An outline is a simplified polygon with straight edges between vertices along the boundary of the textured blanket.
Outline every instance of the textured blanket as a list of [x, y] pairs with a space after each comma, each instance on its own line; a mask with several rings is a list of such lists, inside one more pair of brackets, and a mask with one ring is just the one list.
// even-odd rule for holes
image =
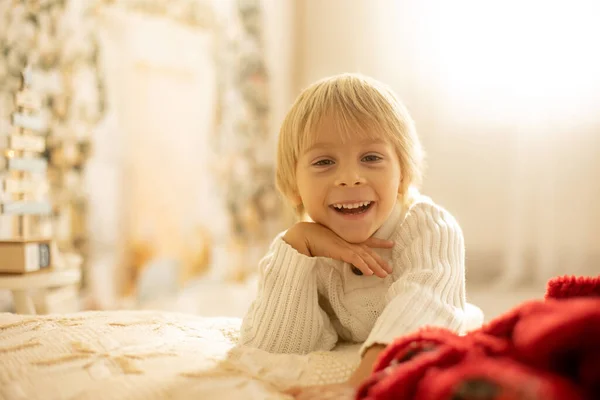
[[0, 314], [0, 399], [196, 399], [261, 399], [290, 399], [279, 392], [290, 386], [341, 382], [346, 379], [358, 363], [358, 345], [340, 345], [331, 352], [317, 352], [305, 356], [293, 355], [276, 355], [236, 346], [241, 320], [233, 318], [205, 318], [184, 314], [148, 311], [104, 311], [58, 315], [28, 316], [6, 313]]

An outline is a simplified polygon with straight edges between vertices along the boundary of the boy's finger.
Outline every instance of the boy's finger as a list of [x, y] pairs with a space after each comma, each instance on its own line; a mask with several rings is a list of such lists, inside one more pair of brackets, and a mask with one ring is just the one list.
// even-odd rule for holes
[[304, 388], [296, 386], [287, 389], [282, 392], [283, 393], [294, 397], [301, 393], [303, 389]]
[[376, 238], [374, 237], [370, 237], [370, 238], [366, 240], [363, 244], [364, 244], [370, 247], [379, 248], [391, 248], [395, 245], [393, 241]]
[[373, 275], [374, 272], [370, 269], [366, 262], [352, 249], [347, 249], [349, 250], [344, 251], [344, 255], [342, 258], [343, 261], [349, 263], [353, 265], [360, 270], [363, 274], [368, 276]]
[[370, 255], [374, 258], [378, 265], [382, 267], [387, 273], [391, 273], [393, 272], [392, 268], [389, 264], [389, 263], [384, 260], [381, 256], [372, 250], [368, 247], [365, 246], [365, 250], [369, 252]]
[[388, 273], [376, 260], [373, 256], [368, 250], [363, 248], [359, 248], [359, 254], [362, 259], [367, 263], [369, 267], [378, 277], [383, 278], [387, 277]]

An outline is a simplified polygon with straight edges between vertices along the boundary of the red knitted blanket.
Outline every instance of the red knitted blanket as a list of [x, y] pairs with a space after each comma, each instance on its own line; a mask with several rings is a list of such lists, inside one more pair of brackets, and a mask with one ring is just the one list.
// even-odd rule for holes
[[387, 347], [375, 365], [373, 374], [358, 390], [356, 399], [365, 400], [567, 400], [600, 399], [600, 277], [554, 277], [548, 283], [545, 299], [525, 302], [475, 331], [461, 337], [445, 329], [427, 328], [398, 339]]

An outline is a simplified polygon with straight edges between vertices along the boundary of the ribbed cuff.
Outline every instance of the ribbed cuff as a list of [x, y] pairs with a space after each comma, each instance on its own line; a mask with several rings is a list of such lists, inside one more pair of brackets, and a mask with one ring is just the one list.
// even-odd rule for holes
[[367, 350], [374, 345], [381, 345], [386, 346], [393, 342], [400, 335], [388, 334], [381, 334], [378, 332], [375, 334], [371, 333], [367, 339], [360, 348], [359, 353], [360, 357], [362, 358]]
[[392, 311], [392, 307], [388, 307], [378, 319], [369, 336], [361, 347], [360, 352], [361, 358], [368, 348], [375, 344], [388, 345], [398, 338], [412, 333], [425, 326], [432, 326], [443, 327], [459, 334], [464, 323], [465, 315], [464, 310], [460, 309], [456, 307], [452, 307], [452, 311], [446, 309], [436, 308], [436, 310], [430, 309], [425, 310], [412, 308], [403, 312], [399, 313]]
[[296, 284], [300, 281], [305, 280], [311, 273], [317, 262], [317, 259], [300, 253], [294, 248], [282, 239], [278, 239], [273, 248], [273, 260], [265, 271], [265, 278], [268, 279], [274, 275], [280, 277], [284, 283]]
[[250, 318], [251, 332], [247, 333], [247, 343], [270, 352], [285, 353], [303, 353], [312, 350], [320, 334], [320, 323], [318, 311], [316, 274], [313, 269], [316, 265], [315, 258], [301, 254], [283, 240], [279, 239], [273, 243], [271, 259], [263, 270], [263, 288], [262, 293], [256, 301], [256, 308]]

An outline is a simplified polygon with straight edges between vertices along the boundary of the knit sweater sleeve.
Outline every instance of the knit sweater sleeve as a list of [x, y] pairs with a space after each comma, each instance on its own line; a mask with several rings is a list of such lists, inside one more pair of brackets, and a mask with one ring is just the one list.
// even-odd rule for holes
[[261, 261], [259, 267], [260, 276], [257, 296], [243, 319], [240, 336], [240, 344], [258, 348], [273, 353], [293, 353], [304, 354], [314, 351], [331, 350], [337, 342], [337, 334], [328, 316], [320, 306], [318, 300], [316, 267], [318, 258], [306, 256], [298, 252], [283, 240], [281, 235], [276, 238], [267, 254]]
[[396, 246], [393, 253], [394, 268], [398, 276], [386, 295], [387, 305], [377, 320], [369, 336], [361, 348], [361, 354], [374, 344], [388, 344], [398, 337], [414, 331], [423, 326], [437, 326], [459, 332], [465, 316], [465, 290], [464, 241], [462, 232], [457, 222], [448, 212], [433, 204], [423, 203], [412, 208], [395, 236]]

